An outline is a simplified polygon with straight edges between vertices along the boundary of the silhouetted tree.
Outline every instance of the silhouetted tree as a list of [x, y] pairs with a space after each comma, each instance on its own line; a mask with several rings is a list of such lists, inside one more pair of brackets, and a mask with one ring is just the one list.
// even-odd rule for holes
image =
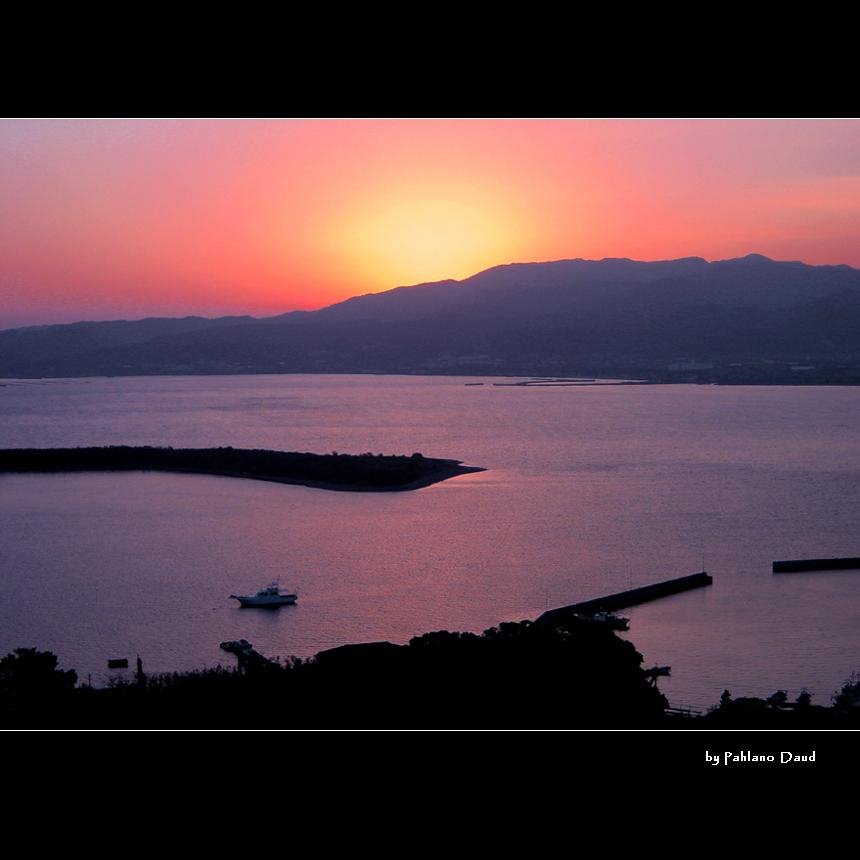
[[784, 707], [787, 703], [788, 699], [786, 691], [782, 690], [778, 690], [766, 700], [768, 705], [775, 708]]
[[16, 698], [23, 697], [36, 698], [71, 690], [77, 682], [77, 673], [73, 670], [64, 671], [57, 669], [58, 659], [52, 652], [40, 651], [34, 648], [19, 648], [0, 660], [0, 696]]
[[836, 707], [840, 709], [845, 709], [855, 707], [860, 705], [860, 674], [855, 672], [851, 674], [841, 689], [833, 697], [833, 702]]
[[811, 703], [812, 695], [804, 688], [798, 696], [796, 700], [796, 704], [799, 709], [806, 709], [810, 707]]

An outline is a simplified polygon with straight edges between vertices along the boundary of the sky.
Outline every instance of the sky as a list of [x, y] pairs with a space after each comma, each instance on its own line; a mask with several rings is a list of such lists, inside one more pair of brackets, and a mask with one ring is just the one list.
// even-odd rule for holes
[[860, 266], [860, 120], [297, 120], [6, 120], [0, 120], [0, 328], [43, 323], [163, 316], [250, 314], [257, 316], [321, 307], [354, 295], [447, 278], [460, 279], [497, 264], [579, 258], [627, 257], [646, 261], [699, 255], [713, 261], [758, 252], [777, 259]]

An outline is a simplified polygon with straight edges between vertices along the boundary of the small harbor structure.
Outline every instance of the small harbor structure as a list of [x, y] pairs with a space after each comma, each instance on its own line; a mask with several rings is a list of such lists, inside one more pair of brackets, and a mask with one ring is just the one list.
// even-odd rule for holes
[[536, 624], [562, 624], [572, 616], [614, 611], [690, 590], [711, 585], [714, 578], [704, 571], [693, 574], [613, 594], [546, 611], [536, 619]]
[[805, 559], [773, 561], [772, 573], [803, 572], [814, 571], [860, 569], [860, 557], [846, 557], [842, 558], [831, 558]]

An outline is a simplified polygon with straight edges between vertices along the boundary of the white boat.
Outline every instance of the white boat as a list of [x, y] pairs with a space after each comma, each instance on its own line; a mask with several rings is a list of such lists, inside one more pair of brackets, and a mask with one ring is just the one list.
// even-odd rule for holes
[[277, 583], [273, 583], [260, 590], [254, 595], [239, 596], [231, 594], [229, 598], [239, 600], [241, 607], [272, 607], [295, 604], [297, 599], [297, 594], [293, 593], [285, 593], [281, 591]]

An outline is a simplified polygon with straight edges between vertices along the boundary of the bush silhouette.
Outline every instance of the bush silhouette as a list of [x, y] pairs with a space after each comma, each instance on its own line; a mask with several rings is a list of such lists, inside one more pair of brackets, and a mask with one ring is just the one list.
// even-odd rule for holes
[[73, 670], [64, 671], [57, 668], [59, 658], [51, 652], [38, 650], [34, 648], [19, 648], [0, 660], [0, 696], [16, 699], [27, 698], [43, 698], [73, 689], [77, 681], [77, 673]]

